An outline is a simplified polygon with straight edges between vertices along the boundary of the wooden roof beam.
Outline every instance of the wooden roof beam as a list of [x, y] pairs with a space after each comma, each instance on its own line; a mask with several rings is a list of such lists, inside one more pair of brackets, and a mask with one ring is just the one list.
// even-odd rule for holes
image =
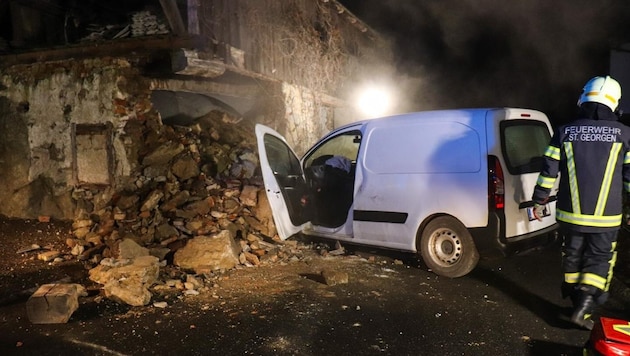
[[175, 0], [160, 0], [161, 7], [169, 23], [172, 33], [178, 36], [181, 36], [187, 34], [187, 31], [178, 8]]

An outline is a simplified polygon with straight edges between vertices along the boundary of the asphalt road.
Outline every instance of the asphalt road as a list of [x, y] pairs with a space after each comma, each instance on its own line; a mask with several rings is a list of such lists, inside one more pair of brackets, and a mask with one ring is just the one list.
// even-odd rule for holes
[[[560, 299], [558, 285], [561, 278], [559, 248], [554, 246], [504, 259], [483, 260], [472, 274], [456, 279], [441, 278], [413, 260], [380, 251], [375, 256], [368, 251], [355, 251], [355, 256], [317, 257], [283, 265], [241, 269], [217, 279], [216, 284], [198, 296], [162, 296], [168, 303], [167, 308], [145, 307], [128, 307], [97, 298], [85, 299], [67, 324], [33, 325], [27, 319], [23, 302], [0, 308], [0, 355], [292, 355], [580, 355], [590, 332], [574, 328], [563, 314], [568, 312], [569, 301]], [[333, 285], [324, 284], [319, 273], [325, 268], [348, 274], [348, 283]]]

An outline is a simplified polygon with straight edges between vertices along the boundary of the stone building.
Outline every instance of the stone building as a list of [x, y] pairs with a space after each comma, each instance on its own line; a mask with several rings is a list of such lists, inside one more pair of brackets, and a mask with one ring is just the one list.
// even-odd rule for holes
[[161, 140], [164, 126], [188, 126], [212, 113], [220, 112], [224, 119], [235, 125], [263, 123], [281, 132], [300, 154], [324, 133], [336, 126], [354, 120], [354, 112], [347, 104], [347, 90], [366, 73], [390, 62], [388, 46], [383, 39], [335, 0], [171, 0], [149, 1], [127, 0], [102, 1], [84, 0], [0, 0], [0, 160], [2, 167], [0, 178], [0, 215], [29, 219], [44, 216], [61, 219], [75, 219], [82, 194], [105, 194], [106, 201], [138, 175], [144, 156]]

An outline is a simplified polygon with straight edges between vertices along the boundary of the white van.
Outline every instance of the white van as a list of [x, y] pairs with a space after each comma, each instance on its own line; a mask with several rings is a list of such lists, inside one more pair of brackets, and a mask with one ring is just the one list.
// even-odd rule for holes
[[546, 114], [535, 110], [512, 108], [488, 108], [418, 112], [357, 122], [336, 129], [322, 138], [299, 160], [282, 136], [268, 127], [257, 124], [256, 129], [262, 174], [279, 236], [284, 240], [297, 232], [351, 243], [419, 253], [425, 264], [437, 274], [449, 277], [463, 276], [475, 268], [480, 254], [501, 251], [505, 254], [516, 251], [530, 243], [549, 238], [557, 227], [555, 219], [555, 200], [557, 187], [553, 191], [542, 222], [533, 218], [531, 197], [542, 162], [542, 156], [553, 132]]

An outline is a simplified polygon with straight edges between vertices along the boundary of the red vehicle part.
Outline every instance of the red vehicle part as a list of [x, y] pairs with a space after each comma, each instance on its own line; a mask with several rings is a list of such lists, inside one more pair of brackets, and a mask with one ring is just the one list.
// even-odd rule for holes
[[596, 323], [590, 335], [585, 351], [585, 355], [612, 356], [630, 356], [630, 322], [625, 320], [600, 317], [600, 323]]

